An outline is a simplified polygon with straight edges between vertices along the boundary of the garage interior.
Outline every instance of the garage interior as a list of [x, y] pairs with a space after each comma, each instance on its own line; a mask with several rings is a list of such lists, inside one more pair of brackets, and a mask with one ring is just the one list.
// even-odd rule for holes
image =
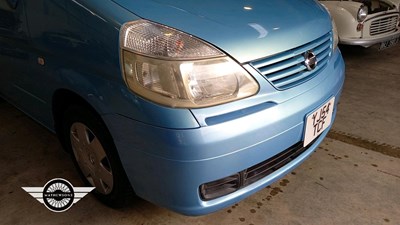
[[91, 194], [81, 200], [65, 213], [56, 213], [49, 211], [21, 188], [26, 186], [43, 185], [50, 179], [58, 177], [69, 180], [73, 185], [78, 187], [83, 185], [69, 155], [62, 150], [56, 136], [4, 101], [0, 101], [0, 181], [0, 224], [175, 224], [237, 224], [250, 225], [273, 224], [303, 225], [310, 224], [400, 224], [400, 44], [392, 48], [380, 51], [375, 48], [364, 49], [360, 47], [340, 46], [346, 63], [346, 80], [335, 123], [328, 136], [315, 153], [299, 167], [278, 182], [233, 206], [209, 215], [198, 217], [186, 217], [159, 207], [140, 199], [123, 209], [111, 209], [101, 203]]

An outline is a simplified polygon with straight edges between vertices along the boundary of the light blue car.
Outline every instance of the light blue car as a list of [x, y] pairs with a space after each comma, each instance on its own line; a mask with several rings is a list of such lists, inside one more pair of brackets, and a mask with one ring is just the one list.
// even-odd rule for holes
[[95, 196], [110, 206], [119, 207], [130, 201], [133, 193], [155, 204], [186, 215], [202, 215], [227, 207], [270, 185], [302, 163], [320, 144], [333, 123], [344, 80], [344, 63], [337, 45], [337, 35], [328, 12], [315, 0], [188, 1], [174, 0], [0, 0], [0, 95], [5, 99], [57, 134], [64, 148], [71, 153], [84, 180], [95, 188]]

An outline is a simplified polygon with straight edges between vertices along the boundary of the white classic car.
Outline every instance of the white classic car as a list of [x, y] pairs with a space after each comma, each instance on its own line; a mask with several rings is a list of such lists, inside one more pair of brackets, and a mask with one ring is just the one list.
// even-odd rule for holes
[[375, 44], [380, 44], [380, 49], [384, 49], [392, 46], [398, 43], [400, 38], [400, 29], [399, 18], [400, 0], [319, 0], [329, 11], [337, 26], [340, 43], [346, 45], [357, 45], [365, 47], [369, 47]]

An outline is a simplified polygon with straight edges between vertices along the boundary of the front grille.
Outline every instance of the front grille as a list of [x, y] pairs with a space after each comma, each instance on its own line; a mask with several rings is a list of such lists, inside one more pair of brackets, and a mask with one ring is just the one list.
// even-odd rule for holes
[[251, 167], [230, 176], [214, 181], [204, 184], [200, 186], [200, 192], [202, 200], [211, 200], [228, 194], [234, 192], [255, 182], [271, 174], [275, 171], [286, 165], [308, 149], [308, 146], [311, 146], [315, 141], [303, 148], [303, 142], [299, 142], [286, 150], [278, 154], [271, 158]]
[[[250, 64], [278, 89], [283, 90], [300, 84], [312, 78], [322, 69], [326, 66], [332, 49], [332, 32], [329, 32], [313, 41], [293, 49], [259, 60], [251, 62]], [[317, 67], [313, 70], [309, 71], [305, 65], [305, 60], [304, 56], [307, 51], [311, 51], [316, 55], [317, 61]]]
[[395, 31], [398, 23], [399, 17], [396, 15], [388, 17], [375, 19], [371, 23], [370, 30], [370, 34], [371, 36], [378, 35]]
[[203, 200], [209, 200], [217, 198], [231, 193], [239, 189], [240, 186], [239, 181], [240, 181], [239, 174], [234, 174], [234, 175], [215, 181], [204, 184], [200, 187], [202, 195]]

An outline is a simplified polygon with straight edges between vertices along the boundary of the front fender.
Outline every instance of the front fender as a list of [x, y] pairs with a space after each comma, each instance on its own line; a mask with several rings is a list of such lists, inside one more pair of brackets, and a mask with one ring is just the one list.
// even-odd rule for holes
[[337, 26], [338, 34], [340, 39], [345, 38], [361, 38], [363, 34], [359, 31], [357, 31], [357, 27], [358, 23], [357, 18], [357, 13], [359, 8], [362, 4], [355, 2], [325, 2], [327, 3], [322, 3], [329, 11]]

